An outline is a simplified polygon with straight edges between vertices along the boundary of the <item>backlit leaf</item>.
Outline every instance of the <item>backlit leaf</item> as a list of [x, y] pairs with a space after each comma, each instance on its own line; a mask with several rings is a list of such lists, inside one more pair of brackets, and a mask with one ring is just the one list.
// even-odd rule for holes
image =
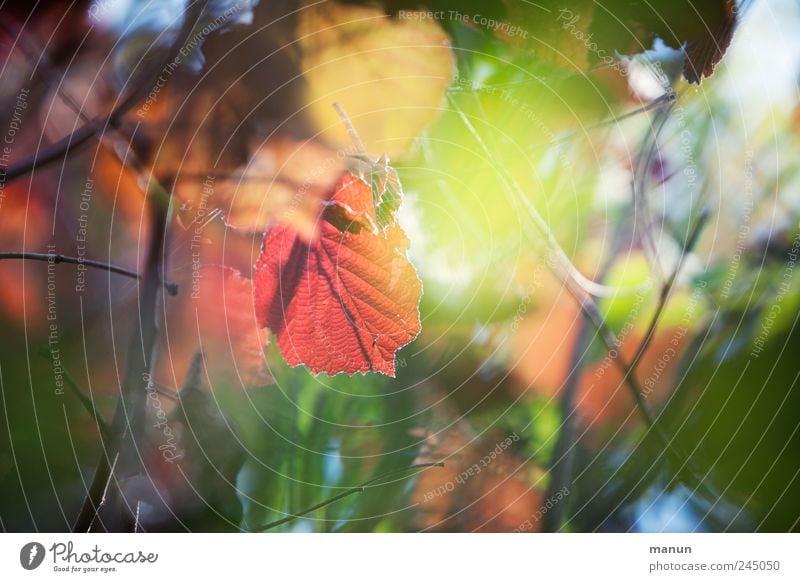
[[256, 308], [260, 322], [275, 333], [282, 354], [290, 365], [305, 364], [313, 373], [378, 372], [393, 376], [395, 369], [395, 352], [415, 338], [420, 328], [418, 308], [422, 289], [414, 268], [407, 258], [408, 239], [400, 226], [392, 225], [377, 231], [371, 188], [364, 181], [346, 172], [329, 200], [325, 203], [317, 233], [309, 241], [288, 225], [277, 225], [267, 233], [254, 279]]

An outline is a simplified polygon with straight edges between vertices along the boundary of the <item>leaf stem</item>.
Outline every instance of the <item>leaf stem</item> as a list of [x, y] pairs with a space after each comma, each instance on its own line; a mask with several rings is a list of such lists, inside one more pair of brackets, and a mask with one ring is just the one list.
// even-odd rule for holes
[[341, 120], [358, 151], [363, 156], [368, 157], [368, 152], [366, 147], [341, 104], [338, 101], [333, 103], [333, 106]]

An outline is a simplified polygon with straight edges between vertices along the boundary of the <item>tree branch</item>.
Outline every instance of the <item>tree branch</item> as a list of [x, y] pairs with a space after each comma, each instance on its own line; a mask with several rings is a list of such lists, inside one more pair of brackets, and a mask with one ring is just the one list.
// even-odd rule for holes
[[[136, 80], [130, 83], [133, 88], [125, 98], [108, 114], [87, 122], [63, 138], [39, 150], [8, 167], [2, 180], [9, 182], [43, 166], [65, 157], [74, 150], [84, 145], [92, 138], [98, 135], [102, 136], [108, 127], [117, 129], [123, 117], [146, 96], [166, 66], [177, 57], [190, 36], [203, 10], [205, 4], [204, 0], [190, 0], [189, 5], [186, 9], [186, 17], [180, 32], [163, 60], [156, 61], [156, 65], [144, 71]], [[68, 104], [72, 100], [66, 99]]]
[[[122, 480], [134, 475], [143, 468], [141, 456], [148, 389], [152, 381], [152, 373], [157, 351], [158, 324], [157, 313], [161, 284], [165, 269], [167, 227], [170, 211], [170, 193], [156, 181], [151, 179], [148, 195], [152, 225], [138, 303], [139, 326], [131, 338], [128, 348], [125, 375], [111, 426], [112, 438], [108, 445], [111, 450], [119, 454], [121, 466], [117, 472]], [[110, 476], [109, 456], [105, 448], [100, 456], [92, 483], [73, 531], [86, 531], [98, 516], [95, 510], [101, 483], [106, 482]], [[186, 11], [182, 28], [156, 75], [175, 57], [189, 38], [205, 7], [205, 1], [199, 0], [190, 4]], [[130, 532], [135, 520], [134, 512], [117, 486], [115, 507], [108, 510], [108, 523], [103, 523], [104, 528]], [[136, 102], [136, 94], [149, 91], [150, 83], [136, 90], [120, 107], [129, 106]]]
[[[115, 264], [102, 262], [97, 260], [68, 256], [60, 254], [20, 251], [5, 251], [0, 253], [0, 260], [12, 259], [21, 260], [30, 260], [46, 262], [51, 262], [56, 264], [63, 263], [79, 265], [86, 265], [90, 267], [121, 275], [138, 280], [141, 279], [141, 275], [137, 272]], [[171, 296], [177, 295], [179, 286], [175, 283], [165, 281], [160, 282]]]
[[685, 243], [677, 263], [671, 274], [662, 286], [654, 313], [649, 323], [643, 339], [630, 363], [631, 368], [636, 369], [651, 342], [679, 274], [687, 255], [692, 252], [711, 214], [707, 208], [703, 208], [693, 226]]
[[440, 462], [421, 463], [393, 471], [388, 472], [365, 482], [357, 486], [352, 487], [330, 498], [309, 507], [296, 513], [266, 524], [252, 531], [259, 532], [263, 532], [275, 528], [334, 503], [339, 500], [354, 494], [363, 492], [366, 487], [380, 485], [382, 481], [395, 475], [401, 474], [416, 469], [424, 469], [432, 467], [444, 467], [444, 462]]
[[568, 132], [547, 142], [541, 142], [528, 146], [529, 150], [533, 151], [541, 149], [549, 149], [567, 142], [576, 138], [585, 136], [588, 132], [604, 128], [618, 124], [619, 122], [653, 110], [658, 110], [675, 102], [677, 95], [673, 90], [664, 94], [648, 102], [637, 108], [632, 110], [602, 121], [584, 126], [581, 130], [576, 130]]
[[[562, 422], [551, 460], [549, 470], [551, 475], [545, 499], [552, 499], [561, 489], [571, 487], [577, 443], [577, 425], [575, 401], [580, 383], [580, 372], [582, 362], [587, 350], [591, 344], [593, 327], [590, 320], [584, 312], [580, 320], [577, 336], [571, 356], [571, 362], [567, 379], [559, 401], [562, 415]], [[542, 532], [556, 532], [560, 527], [567, 509], [565, 503], [558, 503], [543, 516]], [[617, 230], [614, 243], [604, 261], [598, 277], [598, 281], [604, 281], [621, 245], [625, 242], [625, 236], [631, 233], [623, 227]]]
[[[543, 237], [553, 260], [547, 262], [555, 276], [562, 282], [578, 304], [583, 315], [592, 323], [605, 347], [609, 352], [617, 348], [617, 339], [606, 323], [595, 301], [595, 296], [614, 296], [618, 291], [586, 278], [578, 271], [560, 247], [548, 225], [526, 197], [516, 180], [502, 166], [497, 166], [498, 174], [503, 180], [505, 188], [510, 189], [518, 195], [537, 229]], [[640, 385], [632, 368], [622, 356], [618, 355], [613, 361], [623, 374], [623, 381], [628, 388], [637, 409], [649, 431], [653, 432], [661, 443], [669, 456], [688, 470], [698, 482], [703, 483], [695, 474], [688, 461], [674, 447], [667, 436], [660, 427], [656, 425], [655, 420], [648, 408]], [[449, 101], [479, 145], [488, 159], [492, 161], [493, 155], [462, 109], [448, 96]]]
[[[507, 194], [516, 195], [542, 238], [542, 240], [536, 240], [537, 245], [544, 241], [548, 254], [548, 265], [555, 276], [571, 290], [569, 291], [579, 297], [585, 294], [594, 297], [608, 297], [615, 296], [620, 291], [595, 282], [587, 278], [577, 269], [559, 243], [550, 227], [539, 212], [528, 199], [516, 179], [500, 165], [496, 165], [496, 169], [505, 189]], [[493, 160], [494, 157], [477, 130], [464, 112], [449, 94], [447, 97], [454, 110], [483, 151], [488, 160]]]

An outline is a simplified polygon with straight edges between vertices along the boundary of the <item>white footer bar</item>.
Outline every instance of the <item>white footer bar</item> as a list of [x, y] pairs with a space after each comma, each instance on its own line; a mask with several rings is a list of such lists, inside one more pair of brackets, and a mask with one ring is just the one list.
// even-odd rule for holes
[[0, 580], [90, 579], [139, 582], [153, 575], [157, 581], [202, 574], [202, 579], [226, 582], [226, 577], [283, 581], [308, 580], [355, 582], [362, 580], [414, 581], [443, 580], [498, 582], [509, 580], [575, 580], [652, 581], [685, 580], [800, 581], [800, 536], [795, 534], [300, 534], [1, 534], [0, 539]]

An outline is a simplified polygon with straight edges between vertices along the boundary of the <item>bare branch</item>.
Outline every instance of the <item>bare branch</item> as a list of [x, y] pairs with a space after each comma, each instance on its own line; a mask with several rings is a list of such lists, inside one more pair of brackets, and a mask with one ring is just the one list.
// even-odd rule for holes
[[[148, 247], [138, 305], [138, 319], [140, 323], [130, 340], [128, 348], [125, 374], [111, 426], [112, 436], [111, 449], [120, 454], [121, 465], [120, 474], [124, 478], [141, 469], [141, 448], [143, 443], [146, 411], [147, 389], [151, 381], [153, 366], [157, 353], [159, 292], [165, 267], [167, 236], [170, 208], [168, 191], [157, 181], [151, 181], [148, 193], [151, 215], [151, 227]], [[206, 2], [199, 0], [188, 4], [181, 30], [153, 78], [175, 57], [189, 38], [204, 9]], [[90, 516], [98, 486], [109, 473], [109, 460], [104, 450], [99, 459], [93, 481], [74, 529], [82, 532]], [[129, 107], [138, 100], [138, 94], [145, 94], [153, 83], [138, 87], [120, 107]], [[128, 507], [122, 521], [131, 525], [132, 508]]]
[[402, 474], [415, 469], [419, 469], [423, 470], [432, 467], [444, 467], [444, 462], [438, 462], [422, 463], [388, 472], [344, 491], [319, 503], [313, 505], [296, 513], [266, 524], [252, 531], [263, 532], [272, 529], [289, 522], [327, 506], [339, 500], [354, 494], [363, 492], [366, 487], [380, 485], [384, 481], [392, 476]]
[[[193, 27], [202, 12], [205, 1], [195, 0], [186, 9], [186, 19], [175, 41], [170, 47], [164, 59], [155, 62], [153, 67], [147, 69], [135, 80], [130, 83], [131, 89], [127, 96], [122, 99], [110, 113], [87, 122], [63, 138], [36, 152], [8, 167], [4, 180], [8, 182], [55, 161], [65, 157], [74, 150], [84, 145], [95, 136], [102, 138], [108, 128], [117, 130], [122, 119], [137, 103], [144, 99], [166, 66], [177, 57], [192, 33]], [[86, 120], [78, 107], [77, 113]], [[65, 99], [69, 106], [72, 99]]]
[[[104, 479], [92, 483], [90, 489], [87, 493], [87, 499], [93, 499], [92, 491], [98, 484], [103, 487], [100, 492], [99, 499], [96, 505], [92, 504], [87, 510], [87, 514], [86, 519], [88, 523], [83, 524], [79, 521], [73, 530], [75, 532], [86, 533], [90, 532], [96, 518], [101, 508], [105, 505], [108, 494], [108, 490], [113, 478], [119, 456], [118, 452], [114, 457], [113, 461], [110, 465], [106, 465], [107, 471], [104, 475]], [[76, 529], [79, 527], [83, 529]]]
[[[585, 278], [574, 266], [558, 244], [549, 227], [525, 196], [517, 182], [504, 171], [499, 174], [513, 185], [541, 234], [546, 238], [550, 251], [554, 254], [553, 261], [548, 261], [548, 265], [577, 302], [583, 314], [594, 325], [600, 339], [609, 352], [616, 349], [618, 341], [601, 314], [593, 296], [618, 295], [619, 291], [611, 289]], [[621, 355], [613, 359], [623, 375], [623, 381], [628, 388], [637, 409], [649, 431], [653, 432], [664, 447], [669, 456], [683, 466], [700, 482], [689, 463], [680, 452], [675, 449], [670, 440], [660, 427], [656, 425], [655, 420], [646, 403], [643, 392], [632, 368]], [[491, 153], [467, 117], [454, 101], [448, 97], [463, 121], [480, 145], [488, 159], [494, 158]]]
[[[515, 193], [530, 217], [539, 233], [543, 237], [548, 253], [548, 265], [559, 280], [566, 285], [578, 297], [585, 294], [596, 297], [610, 297], [615, 296], [624, 291], [602, 285], [585, 277], [575, 266], [561, 247], [548, 224], [528, 199], [516, 179], [501, 167], [497, 166], [498, 174], [507, 190], [511, 190]], [[470, 120], [454, 100], [451, 95], [447, 97], [462, 121], [481, 147], [488, 159], [493, 159], [493, 155]], [[540, 240], [533, 240], [534, 244], [539, 244]]]
[[[141, 279], [141, 275], [135, 271], [126, 268], [121, 266], [96, 260], [68, 256], [60, 254], [20, 251], [11, 251], [9, 252], [0, 252], [0, 260], [12, 259], [21, 260], [30, 260], [46, 262], [50, 262], [56, 264], [63, 263], [79, 265], [83, 265], [121, 275], [138, 280]], [[178, 291], [178, 284], [166, 281], [160, 282], [171, 296], [177, 295]]]
[[647, 330], [642, 341], [637, 350], [630, 364], [631, 368], [636, 369], [651, 342], [658, 324], [671, 294], [680, 271], [685, 261], [686, 256], [692, 252], [702, 231], [706, 224], [710, 215], [708, 209], [704, 208], [701, 212], [694, 224], [686, 241], [676, 265], [671, 274], [665, 282], [661, 289], [655, 311], [648, 325]]
[[548, 149], [570, 141], [576, 138], [585, 136], [588, 132], [609, 127], [617, 124], [621, 121], [628, 119], [653, 110], [659, 110], [663, 107], [670, 105], [675, 101], [677, 97], [676, 93], [670, 91], [650, 101], [635, 109], [596, 123], [585, 126], [578, 130], [568, 132], [547, 142], [537, 143], [530, 145], [529, 149], [533, 151], [541, 149]]

